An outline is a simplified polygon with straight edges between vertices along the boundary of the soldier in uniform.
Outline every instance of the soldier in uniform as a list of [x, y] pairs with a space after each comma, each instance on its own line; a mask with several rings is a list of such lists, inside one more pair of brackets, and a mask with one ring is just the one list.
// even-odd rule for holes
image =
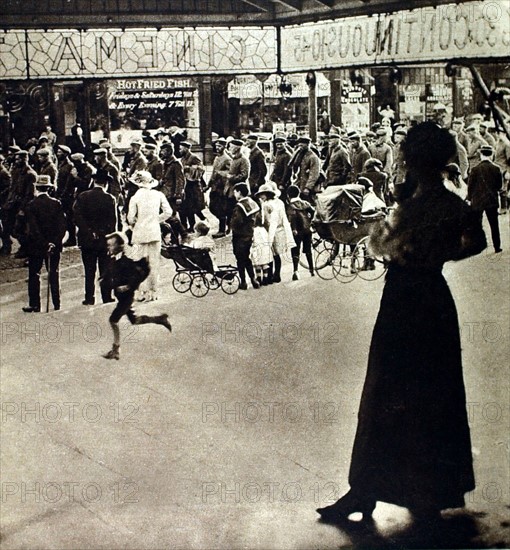
[[274, 142], [275, 149], [274, 166], [270, 178], [271, 181], [275, 182], [282, 195], [282, 200], [284, 200], [284, 193], [290, 184], [291, 172], [289, 165], [292, 155], [292, 151], [286, 145], [286, 139], [282, 137], [275, 137]]
[[232, 159], [227, 177], [227, 182], [225, 190], [227, 227], [227, 234], [230, 229], [230, 222], [233, 210], [236, 204], [236, 200], [233, 193], [234, 186], [238, 183], [243, 183], [248, 180], [250, 172], [250, 165], [249, 161], [242, 153], [242, 148], [243, 144], [242, 140], [236, 139], [232, 139], [229, 144], [230, 154]]
[[306, 200], [311, 200], [315, 192], [315, 187], [320, 175], [320, 158], [310, 149], [311, 139], [307, 136], [302, 136], [298, 138], [297, 147], [290, 162], [290, 166], [295, 179], [294, 184], [299, 187], [302, 197]]
[[352, 131], [347, 136], [350, 142], [351, 147], [352, 181], [355, 182], [363, 170], [364, 164], [370, 157], [370, 153], [362, 141], [359, 133]]
[[147, 161], [146, 157], [142, 153], [141, 149], [143, 142], [139, 140], [133, 140], [130, 145], [131, 149], [130, 153], [127, 167], [125, 167], [128, 177], [130, 177], [136, 172], [142, 170], [146, 170], [147, 165]]
[[22, 310], [27, 313], [39, 312], [41, 308], [40, 293], [40, 273], [44, 262], [48, 273], [52, 302], [55, 310], [59, 310], [61, 305], [60, 299], [59, 266], [63, 240], [66, 234], [66, 222], [64, 212], [60, 201], [49, 196], [49, 192], [55, 188], [49, 175], [38, 175], [35, 184], [35, 197], [28, 205], [26, 209], [27, 227], [28, 225], [27, 244], [29, 278], [28, 283], [29, 305]]
[[106, 244], [106, 235], [115, 231], [117, 222], [117, 204], [114, 196], [106, 191], [112, 183], [112, 176], [105, 172], [100, 170], [93, 177], [93, 188], [80, 194], [77, 198], [73, 209], [75, 222], [78, 229], [78, 241], [81, 251], [85, 274], [85, 298], [81, 304], [86, 305], [95, 305], [95, 276], [98, 267], [101, 281], [101, 294], [103, 303], [112, 302], [111, 288], [107, 287], [102, 279], [106, 272], [108, 261], [108, 256]]
[[185, 181], [184, 196], [182, 207], [182, 212], [184, 216], [183, 223], [192, 232], [195, 224], [195, 214], [201, 220], [206, 220], [202, 212], [205, 207], [205, 203], [203, 189], [203, 176], [205, 171], [202, 162], [199, 157], [191, 152], [191, 142], [183, 141], [180, 145], [182, 153], [181, 161], [182, 163]]
[[147, 160], [147, 165], [146, 170], [150, 172], [153, 178], [159, 182], [161, 180], [163, 173], [163, 164], [157, 153], [157, 144], [147, 143], [144, 148], [144, 152]]
[[249, 157], [250, 167], [250, 172], [248, 181], [251, 193], [254, 197], [261, 185], [265, 184], [266, 177], [268, 172], [264, 154], [257, 144], [258, 140], [258, 135], [249, 135], [246, 139], [246, 145], [250, 151]]
[[329, 147], [330, 151], [329, 158], [329, 162], [326, 171], [325, 170], [326, 179], [325, 186], [339, 185], [344, 185], [348, 183], [352, 169], [348, 153], [347, 152], [340, 142], [340, 134], [329, 134]]
[[20, 248], [15, 257], [25, 257], [26, 244], [25, 239], [24, 230], [14, 234], [25, 219], [25, 209], [27, 205], [33, 197], [34, 185], [37, 178], [37, 173], [28, 165], [28, 152], [24, 150], [19, 150], [13, 153], [14, 164], [11, 170], [11, 186], [4, 203], [3, 208], [3, 237], [2, 254], [11, 254], [12, 244], [11, 236], [16, 236], [20, 244]]
[[108, 192], [114, 196], [118, 202], [122, 191], [121, 190], [120, 173], [116, 166], [108, 160], [108, 152], [106, 148], [102, 147], [94, 150], [94, 157], [97, 169], [109, 175], [111, 179], [108, 189]]
[[213, 163], [211, 176], [208, 183], [210, 190], [209, 211], [219, 219], [219, 228], [217, 233], [211, 236], [214, 238], [219, 238], [225, 236], [226, 232], [227, 216], [228, 207], [227, 206], [227, 199], [225, 192], [227, 189], [227, 180], [232, 160], [226, 149], [227, 141], [223, 138], [218, 138], [214, 144], [217, 155]]
[[49, 148], [42, 148], [37, 151], [38, 163], [38, 171], [39, 175], [46, 175], [50, 176], [51, 182], [56, 188], [57, 182], [57, 178], [58, 172], [57, 168], [50, 158], [50, 154], [51, 152]]
[[368, 148], [372, 158], [376, 158], [382, 162], [384, 172], [391, 178], [393, 165], [393, 152], [391, 146], [386, 142], [387, 134], [386, 130], [382, 129], [378, 129], [376, 133], [376, 142]]

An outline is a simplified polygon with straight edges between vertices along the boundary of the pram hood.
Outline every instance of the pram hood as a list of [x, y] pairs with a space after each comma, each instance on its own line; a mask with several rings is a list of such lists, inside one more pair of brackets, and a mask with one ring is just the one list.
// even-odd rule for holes
[[316, 197], [316, 208], [313, 222], [320, 223], [330, 223], [340, 221], [348, 221], [358, 216], [361, 212], [365, 187], [361, 185], [353, 184], [328, 187]]

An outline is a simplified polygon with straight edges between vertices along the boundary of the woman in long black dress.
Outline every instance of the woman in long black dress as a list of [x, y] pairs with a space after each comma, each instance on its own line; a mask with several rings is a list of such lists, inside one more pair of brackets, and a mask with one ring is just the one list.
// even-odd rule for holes
[[475, 488], [462, 368], [459, 328], [454, 301], [441, 271], [445, 261], [458, 260], [479, 253], [486, 247], [485, 236], [479, 222], [467, 204], [443, 187], [441, 172], [455, 152], [455, 143], [448, 131], [426, 121], [410, 130], [403, 148], [407, 169], [407, 179], [400, 196], [400, 204], [387, 221], [377, 227], [371, 238], [372, 249], [390, 260], [384, 290], [370, 348], [367, 373], [361, 400], [349, 475], [350, 491], [334, 504], [317, 510], [322, 517], [331, 520], [345, 518], [353, 512], [362, 512], [365, 517], [371, 515], [377, 500], [407, 507], [416, 518], [438, 519], [440, 510], [464, 506], [464, 494]]

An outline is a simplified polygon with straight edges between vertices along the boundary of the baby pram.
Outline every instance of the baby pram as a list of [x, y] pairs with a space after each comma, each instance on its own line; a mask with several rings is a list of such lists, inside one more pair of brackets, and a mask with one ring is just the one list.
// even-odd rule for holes
[[[357, 275], [366, 280], [374, 280], [383, 275], [386, 270], [386, 263], [383, 258], [376, 257], [369, 249], [369, 235], [374, 223], [382, 221], [386, 215], [384, 211], [376, 211], [369, 214], [362, 214], [363, 199], [365, 194], [365, 186], [354, 184], [339, 186], [329, 187], [322, 193], [317, 195], [315, 216], [311, 223], [317, 233], [328, 246], [324, 246], [316, 258], [316, 263], [322, 267], [316, 274], [325, 279], [335, 278], [342, 282], [348, 282], [354, 279]], [[332, 266], [330, 271], [326, 266]]]
[[172, 283], [173, 288], [180, 293], [190, 292], [194, 297], [203, 297], [211, 290], [220, 288], [228, 295], [234, 294], [239, 290], [240, 281], [237, 268], [231, 265], [222, 265], [214, 269], [210, 254], [205, 250], [197, 249], [184, 245], [163, 243], [161, 253], [163, 257], [173, 260], [176, 270]]

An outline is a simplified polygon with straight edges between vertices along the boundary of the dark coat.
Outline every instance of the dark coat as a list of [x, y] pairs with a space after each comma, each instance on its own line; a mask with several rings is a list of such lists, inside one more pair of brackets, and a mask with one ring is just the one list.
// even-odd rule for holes
[[227, 178], [227, 187], [225, 190], [225, 195], [230, 198], [233, 197], [233, 187], [238, 183], [247, 182], [250, 174], [250, 163], [248, 159], [241, 154], [237, 156], [233, 157], [230, 167], [229, 174]]
[[285, 148], [276, 152], [274, 165], [272, 173], [270, 179], [277, 184], [280, 189], [284, 189], [290, 184], [291, 174], [292, 173], [289, 165], [292, 155], [291, 150]]
[[387, 177], [386, 173], [373, 169], [360, 173], [358, 177], [365, 177], [371, 181], [373, 185], [373, 191], [381, 200], [385, 201], [385, 197], [387, 192]]
[[363, 170], [365, 162], [370, 158], [370, 154], [367, 148], [362, 144], [357, 149], [352, 151], [351, 155], [352, 167], [352, 179], [354, 183], [359, 174], [360, 175]]
[[162, 177], [163, 173], [163, 162], [157, 156], [148, 161], [146, 170], [150, 172], [152, 177], [158, 181], [160, 181]]
[[254, 216], [260, 209], [257, 203], [250, 197], [245, 197], [238, 201], [233, 210], [230, 225], [233, 239], [246, 241], [250, 241], [253, 239], [254, 229]]
[[256, 145], [250, 152], [249, 160], [250, 164], [250, 172], [248, 181], [251, 189], [251, 193], [255, 194], [261, 185], [265, 183], [266, 176], [268, 172], [264, 154]]
[[27, 250], [29, 255], [40, 256], [46, 256], [49, 244], [53, 243], [58, 251], [62, 249], [62, 241], [67, 229], [66, 218], [60, 201], [50, 197], [46, 194], [41, 194], [32, 200], [28, 205], [26, 209], [26, 215], [28, 227], [27, 236]]
[[106, 251], [106, 235], [115, 231], [117, 222], [116, 207], [116, 202], [114, 197], [99, 187], [94, 187], [93, 189], [81, 193], [77, 198], [73, 208], [74, 212], [75, 223], [78, 228], [78, 241], [81, 248], [87, 250], [102, 251]]
[[54, 163], [48, 160], [40, 165], [39, 171], [39, 175], [46, 175], [50, 176], [52, 184], [56, 185], [58, 176], [58, 170]]
[[184, 191], [184, 179], [183, 168], [180, 160], [174, 157], [168, 161], [165, 161], [163, 168], [163, 174], [161, 180], [161, 184], [158, 189], [163, 192], [163, 193], [169, 202], [173, 201], [177, 199], [181, 199]]
[[485, 248], [486, 242], [479, 218], [461, 199], [442, 188], [440, 179], [434, 191], [408, 199], [396, 210], [393, 224], [378, 224], [370, 240], [375, 254], [383, 254], [390, 258], [386, 281], [370, 348], [367, 372], [358, 415], [358, 424], [353, 450], [349, 478], [351, 490], [374, 499], [413, 509], [430, 506], [436, 509], [464, 507], [464, 494], [475, 489], [469, 429], [462, 369], [461, 347], [459, 325], [454, 301], [441, 271], [444, 263], [478, 253]]
[[22, 167], [14, 166], [11, 173], [12, 184], [6, 200], [5, 209], [12, 209], [17, 210], [25, 208], [28, 203], [33, 199], [34, 189], [34, 184], [37, 178], [37, 174], [29, 165], [23, 165]]
[[57, 193], [59, 197], [62, 197], [66, 189], [68, 189], [70, 179], [72, 178], [71, 171], [74, 166], [67, 156], [60, 162], [58, 166], [57, 187]]
[[[129, 258], [123, 253], [119, 258], [113, 258], [109, 264], [105, 273], [102, 279], [104, 284], [115, 290], [121, 286], [128, 286], [129, 288], [125, 293], [133, 293], [147, 277], [150, 271], [147, 259], [143, 258], [137, 261]], [[116, 290], [117, 297], [119, 295]]]
[[331, 152], [328, 165], [326, 172], [326, 186], [337, 185], [344, 185], [348, 183], [350, 173], [352, 168], [348, 154], [342, 146], [339, 146], [334, 149]]
[[499, 204], [498, 192], [502, 187], [503, 180], [500, 168], [490, 160], [485, 160], [472, 168], [468, 180], [468, 191], [467, 200], [471, 201], [472, 208], [479, 211], [489, 208], [497, 208]]

